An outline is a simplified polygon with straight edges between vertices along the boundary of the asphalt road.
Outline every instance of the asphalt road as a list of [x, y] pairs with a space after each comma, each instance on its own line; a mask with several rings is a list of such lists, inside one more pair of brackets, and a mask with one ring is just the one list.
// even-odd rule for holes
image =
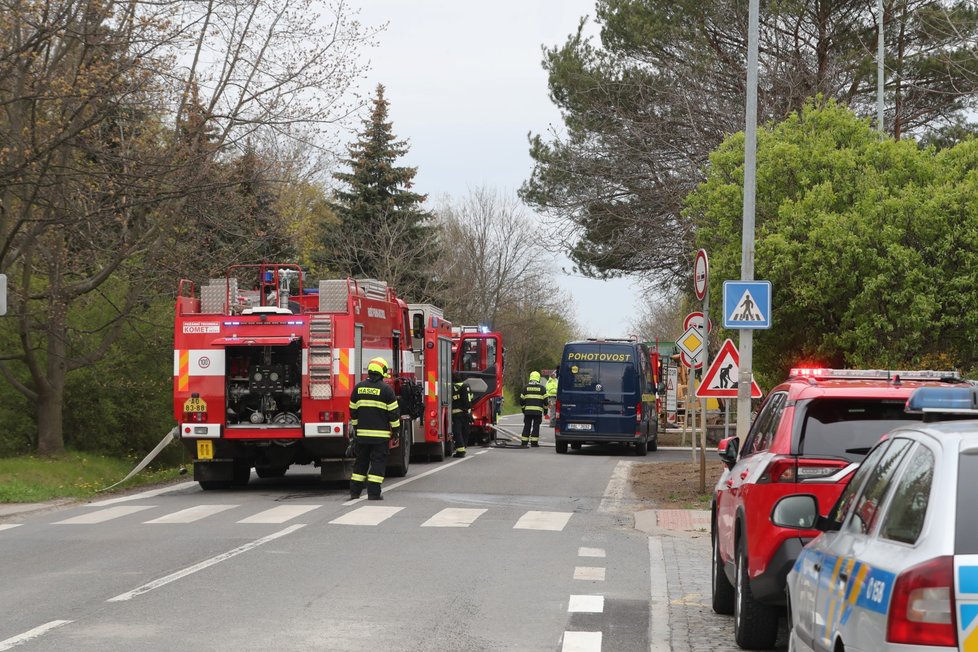
[[412, 465], [407, 478], [386, 481], [384, 502], [350, 501], [344, 484], [322, 484], [315, 468], [294, 469], [282, 480], [253, 480], [241, 490], [204, 492], [190, 482], [110, 500], [0, 518], [0, 614], [0, 650], [159, 651], [183, 648], [220, 650], [649, 650], [656, 632], [651, 617], [649, 536], [634, 529], [626, 484], [627, 462], [688, 459], [689, 451], [659, 451], [641, 459], [618, 447], [593, 447], [556, 456], [549, 428], [539, 449], [473, 448], [465, 459]]

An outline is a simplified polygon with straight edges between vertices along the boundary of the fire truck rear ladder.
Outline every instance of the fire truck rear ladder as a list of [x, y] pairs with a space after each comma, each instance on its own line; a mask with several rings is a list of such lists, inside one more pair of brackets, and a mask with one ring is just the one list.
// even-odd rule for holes
[[310, 339], [308, 352], [309, 358], [308, 364], [309, 370], [309, 389], [311, 398], [318, 399], [330, 399], [332, 395], [332, 320], [330, 315], [320, 315], [310, 318]]

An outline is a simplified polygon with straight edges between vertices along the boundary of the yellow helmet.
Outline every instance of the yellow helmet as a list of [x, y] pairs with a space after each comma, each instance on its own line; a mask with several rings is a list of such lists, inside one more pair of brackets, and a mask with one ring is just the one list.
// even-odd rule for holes
[[535, 381], [539, 382], [541, 378], [541, 377], [540, 373], [536, 371], [532, 371], [529, 375], [529, 379], [531, 382]]
[[375, 357], [369, 361], [367, 369], [369, 374], [371, 372], [377, 373], [384, 377], [390, 377], [388, 365], [385, 359], [381, 357]]

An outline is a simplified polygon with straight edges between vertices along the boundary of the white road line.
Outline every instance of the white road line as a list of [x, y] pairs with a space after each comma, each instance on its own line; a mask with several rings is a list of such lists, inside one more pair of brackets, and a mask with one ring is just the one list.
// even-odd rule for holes
[[575, 567], [574, 574], [574, 580], [595, 581], [604, 581], [606, 569], [602, 567]]
[[22, 524], [0, 524], [0, 530], [1, 530], [11, 529], [19, 526]]
[[144, 522], [147, 524], [169, 524], [178, 523], [182, 524], [195, 522], [207, 517], [240, 506], [238, 505], [211, 504], [213, 505], [200, 505], [177, 511], [167, 515], [151, 520]]
[[602, 648], [602, 632], [590, 632], [566, 631], [565, 630], [561, 652], [600, 652]]
[[666, 652], [670, 651], [671, 626], [669, 614], [669, 604], [666, 568], [664, 563], [661, 537], [649, 537], [650, 574], [650, 609], [649, 630], [650, 652]]
[[445, 508], [433, 516], [421, 525], [421, 527], [469, 527], [476, 519], [487, 511], [487, 509]]
[[255, 524], [280, 524], [309, 512], [322, 506], [320, 505], [306, 505], [299, 504], [295, 505], [281, 505], [261, 512], [241, 520], [236, 523]]
[[[471, 456], [455, 459], [454, 461], [447, 463], [415, 476], [384, 486], [384, 491], [390, 491], [411, 482], [421, 479], [434, 473], [439, 472], [458, 464], [471, 460], [475, 456], [489, 452], [491, 449], [477, 452]], [[359, 498], [349, 500], [341, 504], [344, 506], [350, 506], [367, 499], [363, 495]]]
[[42, 635], [56, 628], [74, 622], [70, 620], [56, 620], [37, 627], [22, 634], [0, 641], [0, 651], [8, 650], [16, 646], [29, 641]]
[[198, 483], [194, 482], [184, 482], [156, 489], [111, 499], [110, 499], [85, 504], [91, 507], [101, 507], [153, 497], [167, 493], [189, 488]]
[[585, 557], [605, 558], [606, 556], [605, 550], [600, 548], [595, 548], [581, 547], [579, 549], [578, 556]]
[[81, 515], [53, 523], [60, 524], [81, 525], [102, 523], [117, 518], [123, 517], [144, 510], [153, 508], [155, 506], [119, 506], [108, 508], [91, 513]]
[[513, 529], [524, 529], [558, 531], [562, 531], [571, 517], [573, 513], [569, 512], [528, 511], [518, 520]]
[[619, 512], [626, 511], [623, 507], [623, 501], [629, 486], [629, 478], [630, 468], [633, 462], [621, 460], [617, 463], [604, 492], [604, 497], [598, 507], [598, 511], [615, 513]]
[[365, 506], [349, 512], [328, 523], [333, 524], [371, 526], [376, 526], [389, 518], [404, 508], [400, 507]]
[[115, 602], [126, 601], [187, 576], [243, 553], [269, 542], [292, 533], [302, 528], [306, 524], [295, 524], [281, 531], [253, 541], [189, 567], [143, 585], [133, 590], [108, 599], [107, 602]]
[[596, 595], [571, 595], [569, 600], [568, 609], [568, 613], [603, 613], [604, 605], [604, 596]]

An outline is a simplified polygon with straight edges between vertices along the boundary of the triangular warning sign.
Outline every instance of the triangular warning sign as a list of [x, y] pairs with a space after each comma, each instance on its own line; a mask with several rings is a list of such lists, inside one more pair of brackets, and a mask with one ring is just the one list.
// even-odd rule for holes
[[[739, 366], [739, 353], [731, 339], [726, 339], [696, 391], [697, 397], [710, 398], [736, 398], [738, 394]], [[763, 395], [756, 382], [752, 378], [751, 398], [759, 398]]]
[[767, 320], [758, 307], [757, 303], [748, 289], [745, 289], [744, 293], [736, 303], [732, 313], [728, 317], [727, 322], [752, 322], [765, 323]]

